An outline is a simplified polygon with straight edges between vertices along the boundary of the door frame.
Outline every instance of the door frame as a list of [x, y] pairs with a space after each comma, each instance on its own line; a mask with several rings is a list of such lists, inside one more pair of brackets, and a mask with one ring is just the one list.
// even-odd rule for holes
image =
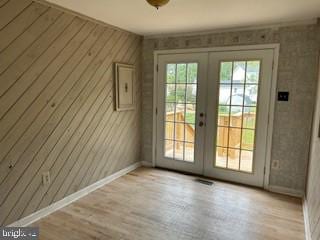
[[274, 121], [274, 117], [276, 98], [277, 84], [278, 68], [278, 63], [280, 46], [279, 42], [274, 44], [268, 44], [246, 45], [236, 46], [218, 47], [200, 48], [184, 49], [162, 50], [154, 50], [154, 64], [153, 93], [153, 105], [152, 112], [153, 110], [152, 145], [152, 167], [156, 167], [156, 158], [157, 126], [157, 119], [158, 97], [157, 93], [158, 89], [158, 56], [161, 55], [179, 54], [190, 53], [216, 52], [227, 51], [253, 50], [272, 49], [274, 53], [273, 61], [272, 76], [269, 113], [268, 124], [267, 136], [266, 157], [265, 168], [264, 183], [263, 188], [269, 191], [269, 183], [271, 163], [272, 138], [273, 134]]

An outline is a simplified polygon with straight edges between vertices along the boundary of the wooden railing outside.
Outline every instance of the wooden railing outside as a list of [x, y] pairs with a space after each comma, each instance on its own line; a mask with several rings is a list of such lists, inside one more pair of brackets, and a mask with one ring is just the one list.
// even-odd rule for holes
[[[245, 121], [255, 120], [256, 115], [251, 113], [245, 113], [243, 114], [237, 114], [230, 116], [230, 124], [231, 128], [225, 127], [220, 130], [217, 135], [217, 142], [222, 146], [233, 146], [236, 148], [240, 148], [241, 142], [241, 132], [237, 129], [231, 127], [234, 126], [241, 126], [242, 122], [242, 115]], [[195, 139], [195, 130], [192, 124], [185, 123], [186, 129], [184, 130], [183, 124], [170, 124], [166, 126], [166, 131], [167, 135], [171, 136], [175, 136], [175, 139], [184, 139], [184, 141], [193, 143]], [[178, 123], [184, 123], [185, 121], [184, 113], [185, 112], [181, 111], [176, 113], [172, 112], [167, 113], [166, 118], [167, 121]], [[224, 156], [228, 155], [232, 158], [234, 158], [239, 155], [239, 150], [235, 149], [229, 149], [229, 154], [227, 152], [227, 148], [218, 148], [218, 156]], [[229, 116], [228, 115], [224, 116], [219, 116], [219, 126], [229, 126]], [[181, 142], [177, 142], [176, 149], [180, 149], [184, 146]], [[173, 146], [171, 145], [166, 145], [166, 150], [172, 150]], [[194, 148], [194, 144], [187, 143], [186, 147]], [[242, 148], [250, 147], [242, 143]], [[229, 130], [232, 137], [229, 138]], [[176, 135], [174, 135], [174, 131], [176, 131]]]
[[[195, 135], [195, 131], [192, 125], [192, 124], [185, 123], [186, 128], [184, 133], [184, 129], [183, 124], [175, 124], [175, 128], [172, 124], [166, 126], [166, 133], [170, 136], [175, 136], [175, 139], [184, 139], [184, 141], [188, 143], [186, 143], [186, 147], [192, 148], [194, 147], [192, 143], [194, 142]], [[167, 113], [166, 118], [167, 121], [178, 123], [184, 123], [185, 119], [183, 110], [179, 112], [176, 112], [176, 118], [174, 118], [174, 112], [171, 112]], [[183, 148], [183, 144], [181, 142], [177, 142], [176, 146], [176, 150], [177, 149]], [[167, 149], [165, 150], [169, 150], [173, 148], [173, 146], [167, 145]], [[174, 131], [176, 131], [176, 135], [174, 135]]]

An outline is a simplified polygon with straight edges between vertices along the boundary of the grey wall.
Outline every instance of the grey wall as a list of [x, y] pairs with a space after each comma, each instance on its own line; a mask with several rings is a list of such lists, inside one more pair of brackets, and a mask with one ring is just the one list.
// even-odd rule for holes
[[277, 102], [275, 108], [274, 130], [272, 152], [272, 158], [280, 161], [280, 170], [271, 170], [270, 181], [270, 185], [281, 187], [291, 190], [300, 192], [304, 192], [307, 165], [315, 90], [316, 83], [318, 48], [316, 39], [317, 25], [305, 25], [303, 26], [296, 26], [248, 31], [217, 33], [193, 36], [153, 38], [144, 40], [143, 49], [143, 137], [143, 155], [144, 161], [151, 161], [152, 157], [152, 113], [153, 91], [153, 51], [166, 49], [195, 48], [221, 46], [258, 44], [273, 43], [281, 43], [279, 62], [278, 83], [277, 89], [290, 92], [290, 102]]
[[[312, 137], [310, 158], [308, 179], [308, 183], [306, 200], [307, 202], [309, 219], [311, 236], [313, 240], [320, 240], [320, 137], [318, 136], [320, 132], [320, 71], [320, 65], [319, 67], [319, 77], [318, 86], [317, 101], [315, 109], [313, 128], [313, 132]], [[320, 30], [319, 32], [319, 46], [320, 44]]]
[[[101, 179], [140, 160], [141, 88], [141, 37], [112, 27], [95, 23], [51, 7], [28, 0], [9, 0], [0, 2], [0, 150], [0, 225], [6, 225], [47, 206]], [[135, 64], [137, 71], [136, 111], [117, 112], [113, 111], [113, 65], [114, 61]], [[42, 173], [50, 171], [51, 184], [46, 186], [42, 185]]]

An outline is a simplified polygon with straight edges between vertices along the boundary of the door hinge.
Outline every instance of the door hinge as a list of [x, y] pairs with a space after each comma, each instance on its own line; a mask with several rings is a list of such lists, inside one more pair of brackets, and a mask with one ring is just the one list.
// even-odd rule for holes
[[156, 107], [155, 112], [157, 116], [158, 113], [158, 109]]
[[159, 72], [159, 65], [157, 63], [156, 67], [156, 71]]
[[264, 176], [266, 173], [266, 167], [264, 167]]

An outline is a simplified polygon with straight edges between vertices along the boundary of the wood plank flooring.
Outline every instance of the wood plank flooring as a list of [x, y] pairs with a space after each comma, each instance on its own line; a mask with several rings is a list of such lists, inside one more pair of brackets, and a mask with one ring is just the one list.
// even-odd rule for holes
[[278, 240], [304, 240], [304, 228], [301, 201], [298, 199], [266, 192], [262, 190], [218, 182], [211, 186], [205, 185], [195, 181], [195, 177], [157, 169], [139, 168], [66, 207], [32, 225], [40, 227], [40, 239], [57, 239], [61, 240], [68, 239], [116, 239], [129, 240], [140, 239], [144, 240], [148, 239], [159, 240], [177, 239], [196, 240], [200, 239], [229, 240], [259, 240], [263, 239]]

